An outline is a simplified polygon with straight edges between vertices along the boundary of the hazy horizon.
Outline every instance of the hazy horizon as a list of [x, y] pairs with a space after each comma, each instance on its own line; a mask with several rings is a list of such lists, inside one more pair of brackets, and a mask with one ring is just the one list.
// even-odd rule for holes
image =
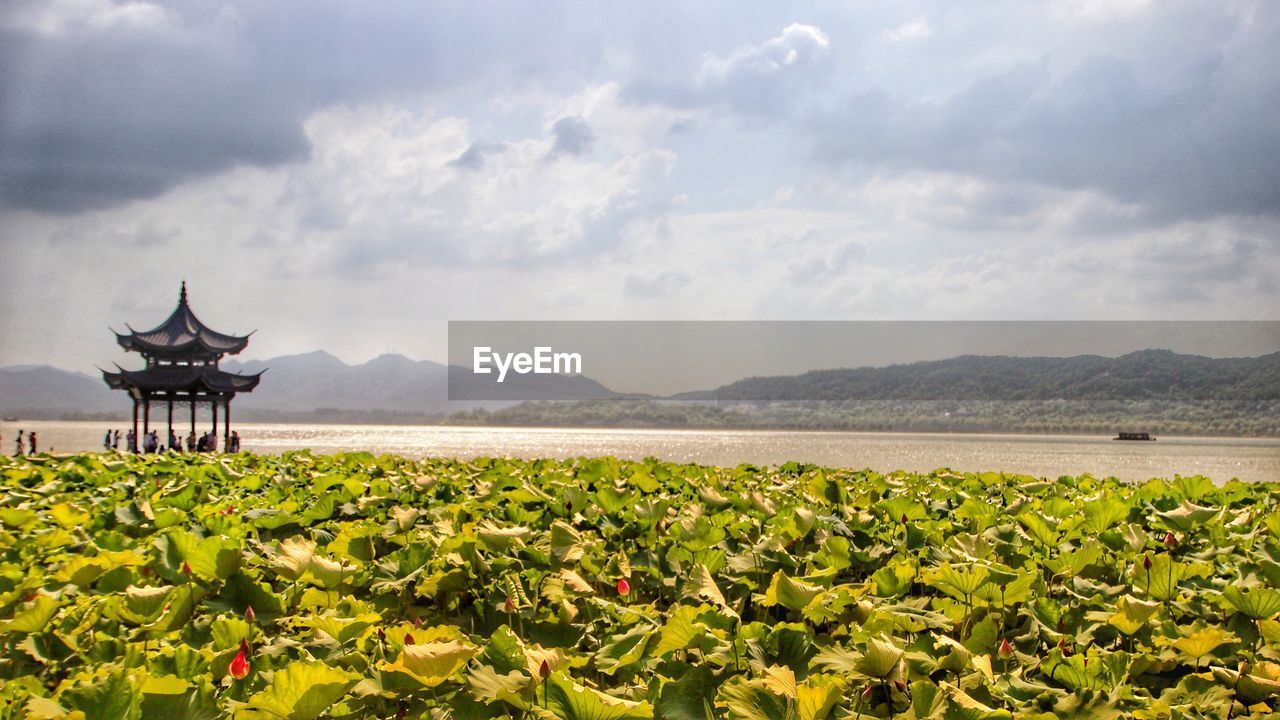
[[[963, 356], [1067, 358], [1088, 355], [1115, 358], [1135, 352], [1157, 350], [1215, 358], [1250, 358], [1280, 352], [1280, 322], [934, 322], [848, 322], [554, 322], [550, 323], [496, 322], [451, 324], [451, 342], [458, 346], [447, 361], [387, 352], [367, 360], [352, 362], [322, 348], [272, 357], [224, 356], [222, 364], [251, 364], [323, 353], [350, 368], [364, 365], [389, 355], [412, 361], [470, 367], [470, 349], [479, 342], [503, 352], [525, 351], [538, 344], [581, 351], [586, 359], [583, 375], [617, 392], [663, 396], [710, 389], [749, 377], [795, 375], [816, 371], [886, 366], [952, 359]], [[96, 377], [97, 368], [75, 369], [48, 362], [0, 366], [0, 370], [46, 366]], [[126, 368], [138, 366], [140, 358], [116, 351], [117, 361]], [[679, 350], [673, 361], [670, 348]]]

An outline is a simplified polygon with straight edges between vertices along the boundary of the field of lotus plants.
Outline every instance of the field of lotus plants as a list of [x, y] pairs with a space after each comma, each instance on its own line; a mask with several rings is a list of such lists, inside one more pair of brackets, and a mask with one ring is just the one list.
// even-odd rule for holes
[[0, 461], [0, 718], [189, 719], [214, 718], [477, 718], [821, 720], [825, 718], [1216, 718], [1270, 714], [1280, 703], [1280, 486], [1183, 478], [1128, 484], [1085, 476], [1051, 481], [994, 473], [882, 473], [801, 466], [721, 468], [605, 458], [565, 461], [435, 460], [296, 452], [281, 456], [44, 456]]

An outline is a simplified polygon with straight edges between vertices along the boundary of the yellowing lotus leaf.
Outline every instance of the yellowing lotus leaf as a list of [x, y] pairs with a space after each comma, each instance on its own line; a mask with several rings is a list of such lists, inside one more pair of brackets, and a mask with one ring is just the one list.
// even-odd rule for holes
[[394, 663], [383, 664], [383, 670], [405, 673], [426, 687], [435, 687], [448, 680], [456, 673], [478, 652], [478, 648], [468, 643], [455, 640], [446, 642], [433, 642], [409, 645], [405, 646]]

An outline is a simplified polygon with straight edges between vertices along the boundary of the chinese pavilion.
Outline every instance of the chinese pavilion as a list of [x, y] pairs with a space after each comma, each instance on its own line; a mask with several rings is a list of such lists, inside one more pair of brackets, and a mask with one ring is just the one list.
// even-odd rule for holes
[[194, 314], [188, 304], [186, 286], [182, 282], [178, 305], [169, 318], [152, 330], [139, 332], [128, 326], [129, 334], [116, 333], [118, 344], [128, 352], [139, 352], [147, 362], [144, 369], [132, 371], [117, 367], [118, 372], [102, 371], [105, 382], [113, 389], [127, 390], [133, 401], [133, 431], [139, 447], [143, 444], [138, 431], [140, 407], [142, 411], [142, 432], [150, 433], [150, 411], [152, 402], [166, 403], [168, 412], [168, 430], [172, 434], [175, 403], [189, 404], [191, 433], [196, 431], [197, 405], [207, 403], [211, 409], [212, 433], [217, 434], [219, 405], [223, 410], [223, 448], [227, 447], [230, 437], [230, 403], [237, 392], [250, 392], [258, 385], [261, 374], [241, 375], [220, 370], [217, 365], [224, 354], [236, 355], [247, 346], [249, 336], [227, 335], [208, 328]]

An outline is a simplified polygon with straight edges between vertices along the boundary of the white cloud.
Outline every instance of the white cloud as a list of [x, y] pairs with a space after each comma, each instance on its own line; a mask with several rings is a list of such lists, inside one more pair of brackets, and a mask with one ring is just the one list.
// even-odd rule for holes
[[915, 18], [883, 33], [882, 37], [890, 43], [927, 39], [931, 34], [931, 29], [927, 21], [923, 18]]
[[817, 26], [794, 23], [784, 29], [781, 34], [770, 39], [759, 45], [740, 47], [724, 58], [708, 54], [697, 76], [699, 84], [733, 83], [740, 78], [772, 75], [811, 63], [830, 48], [829, 37]]

